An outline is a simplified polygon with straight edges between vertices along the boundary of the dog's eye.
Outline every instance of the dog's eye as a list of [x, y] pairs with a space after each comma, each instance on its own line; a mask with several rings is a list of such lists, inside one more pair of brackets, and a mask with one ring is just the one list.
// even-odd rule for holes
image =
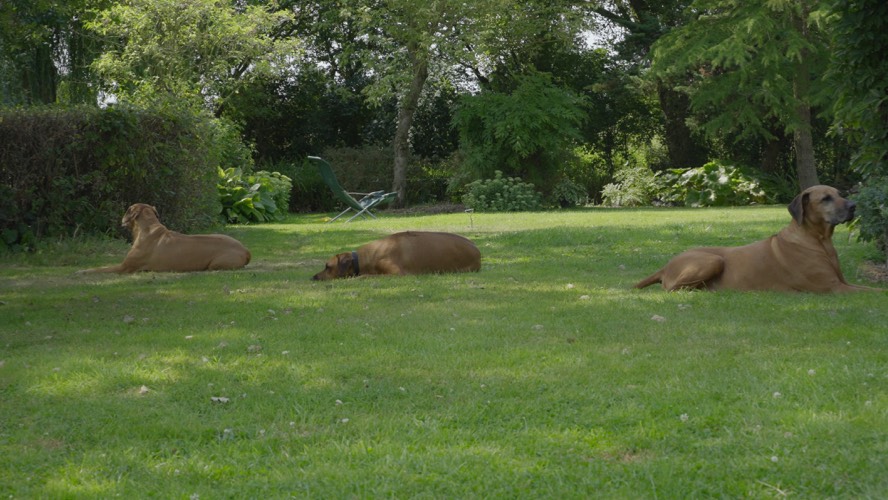
[[823, 203], [824, 202], [831, 202], [833, 199], [831, 195], [827, 195], [822, 198]]

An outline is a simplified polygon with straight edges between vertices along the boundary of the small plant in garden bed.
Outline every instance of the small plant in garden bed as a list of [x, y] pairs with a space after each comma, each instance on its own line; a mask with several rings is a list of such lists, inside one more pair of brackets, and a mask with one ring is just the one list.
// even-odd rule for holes
[[478, 211], [527, 211], [539, 209], [541, 204], [540, 195], [534, 188], [533, 184], [522, 182], [520, 178], [510, 177], [503, 177], [503, 172], [496, 170], [494, 178], [474, 181], [467, 186], [467, 192], [463, 198], [463, 203], [468, 207]]
[[252, 174], [244, 174], [241, 169], [231, 168], [223, 170], [219, 168], [220, 181], [218, 187], [223, 216], [226, 222], [235, 223], [264, 222], [282, 219], [287, 211], [292, 183], [290, 178], [278, 172], [259, 171]]
[[761, 185], [760, 181], [748, 174], [738, 167], [723, 164], [717, 161], [712, 161], [700, 167], [688, 169], [671, 169], [660, 175], [663, 188], [660, 193], [663, 201], [695, 207], [704, 206], [731, 206], [767, 203], [772, 202]]

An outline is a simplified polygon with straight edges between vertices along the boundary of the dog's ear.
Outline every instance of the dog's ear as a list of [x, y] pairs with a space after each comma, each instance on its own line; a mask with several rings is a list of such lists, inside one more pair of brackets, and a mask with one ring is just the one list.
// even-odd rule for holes
[[337, 256], [337, 269], [339, 277], [348, 277], [352, 271], [353, 267], [352, 255], [349, 253], [342, 253]]
[[799, 225], [802, 225], [804, 221], [804, 215], [805, 207], [809, 200], [809, 193], [805, 191], [794, 198], [788, 207], [790, 213]]
[[121, 226], [129, 226], [132, 222], [132, 221], [136, 219], [138, 215], [141, 211], [141, 207], [134, 204], [129, 207], [126, 212], [121, 222]]
[[155, 218], [159, 219], [159, 215], [156, 208], [154, 206], [150, 206], [149, 204], [148, 208], [150, 208], [153, 213], [155, 217]]

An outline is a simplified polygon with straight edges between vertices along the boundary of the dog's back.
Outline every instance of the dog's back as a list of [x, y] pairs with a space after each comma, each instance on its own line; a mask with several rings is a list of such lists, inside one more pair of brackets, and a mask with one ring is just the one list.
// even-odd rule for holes
[[481, 268], [481, 253], [472, 241], [457, 234], [441, 232], [408, 231], [394, 234], [379, 241], [379, 246], [374, 249], [378, 255], [394, 260], [404, 272], [410, 274], [477, 271]]

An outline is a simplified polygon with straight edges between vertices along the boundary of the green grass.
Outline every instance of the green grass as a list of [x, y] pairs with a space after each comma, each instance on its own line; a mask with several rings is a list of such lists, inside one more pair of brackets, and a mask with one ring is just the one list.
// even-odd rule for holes
[[[885, 292], [841, 295], [633, 290], [630, 286], [687, 246], [744, 244], [777, 232], [790, 218], [783, 206], [728, 209], [583, 210], [551, 213], [411, 216], [329, 225], [319, 216], [291, 216], [286, 223], [228, 228], [253, 251], [253, 263], [242, 271], [195, 274], [73, 275], [74, 270], [119, 262], [128, 247], [123, 241], [70, 241], [48, 245], [34, 255], [2, 255], [0, 289], [0, 496], [18, 498], [136, 497], [187, 498], [359, 497], [490, 498], [885, 497], [888, 493], [888, 314]], [[318, 283], [309, 280], [328, 257], [394, 231], [409, 229], [454, 231], [474, 239], [483, 252], [483, 269], [477, 274], [365, 278]], [[834, 239], [847, 277], [859, 284], [857, 266], [873, 252], [839, 228]]]

